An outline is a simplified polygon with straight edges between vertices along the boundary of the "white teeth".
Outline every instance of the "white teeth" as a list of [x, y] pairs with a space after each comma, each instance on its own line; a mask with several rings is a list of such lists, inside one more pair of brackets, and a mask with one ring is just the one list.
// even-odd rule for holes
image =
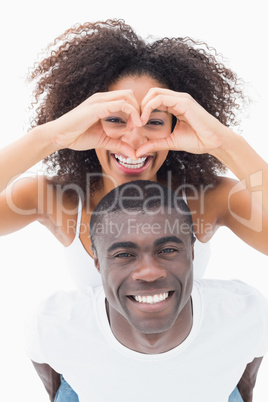
[[164, 292], [166, 293], [157, 294], [152, 296], [143, 296], [137, 295], [139, 296], [134, 296], [134, 298], [137, 302], [141, 303], [154, 304], [162, 301], [167, 299], [168, 297], [168, 292]]
[[127, 168], [133, 169], [137, 169], [143, 167], [147, 158], [145, 157], [139, 158], [135, 161], [128, 157], [129, 158], [125, 158], [119, 155], [115, 154], [115, 157], [121, 165]]

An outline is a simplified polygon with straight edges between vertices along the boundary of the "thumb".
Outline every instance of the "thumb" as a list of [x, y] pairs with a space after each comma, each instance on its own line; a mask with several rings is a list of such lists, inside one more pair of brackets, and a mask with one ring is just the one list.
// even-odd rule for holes
[[104, 144], [102, 144], [101, 148], [107, 149], [107, 150], [127, 156], [134, 160], [136, 159], [136, 153], [134, 149], [127, 143], [121, 140], [115, 139], [110, 137], [106, 137], [106, 140]]
[[149, 152], [154, 152], [164, 150], [171, 150], [169, 142], [167, 138], [161, 138], [163, 139], [150, 140], [143, 144], [137, 149], [136, 153], [136, 157], [138, 158], [142, 156], [151, 153]]

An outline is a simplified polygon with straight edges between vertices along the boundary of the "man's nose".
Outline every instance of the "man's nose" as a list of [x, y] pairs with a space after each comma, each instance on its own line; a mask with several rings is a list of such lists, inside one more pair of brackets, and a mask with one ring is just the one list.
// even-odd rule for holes
[[148, 141], [148, 138], [145, 136], [144, 127], [133, 127], [135, 128], [130, 128], [125, 131], [121, 138], [122, 141], [124, 141], [130, 145], [136, 150], [137, 150], [140, 146]]
[[166, 270], [161, 266], [151, 259], [149, 260], [148, 259], [141, 261], [141, 262], [137, 267], [135, 270], [132, 275], [132, 279], [135, 280], [148, 282], [152, 282], [160, 279], [164, 279], [166, 276]]

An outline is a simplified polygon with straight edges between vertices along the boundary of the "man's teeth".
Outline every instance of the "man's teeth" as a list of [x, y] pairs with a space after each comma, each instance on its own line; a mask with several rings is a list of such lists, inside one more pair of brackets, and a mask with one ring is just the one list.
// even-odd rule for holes
[[139, 158], [136, 160], [135, 161], [128, 157], [128, 158], [123, 157], [119, 155], [115, 154], [115, 157], [120, 164], [125, 167], [131, 169], [136, 169], [140, 168], [144, 165], [147, 158], [145, 157]]
[[151, 296], [144, 296], [136, 295], [138, 296], [133, 296], [136, 301], [140, 303], [154, 304], [165, 300], [168, 298], [168, 292], [164, 292], [166, 293], [162, 293]]

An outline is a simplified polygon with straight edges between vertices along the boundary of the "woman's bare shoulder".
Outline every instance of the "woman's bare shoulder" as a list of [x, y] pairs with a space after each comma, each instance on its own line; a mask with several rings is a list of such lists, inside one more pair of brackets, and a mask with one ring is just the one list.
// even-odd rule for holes
[[68, 242], [68, 237], [65, 228], [67, 218], [76, 219], [77, 213], [77, 200], [66, 195], [60, 188], [53, 186], [49, 178], [43, 175], [31, 175], [20, 177], [9, 185], [0, 195], [0, 234], [4, 235], [21, 229], [34, 221], [38, 221], [48, 228], [62, 243]]
[[208, 241], [222, 224], [223, 218], [226, 214], [228, 210], [228, 198], [231, 191], [237, 182], [236, 180], [226, 177], [220, 177], [217, 185], [200, 186], [198, 189], [194, 189], [187, 193], [187, 202], [192, 214], [194, 224], [196, 228], [196, 233], [200, 241]]

